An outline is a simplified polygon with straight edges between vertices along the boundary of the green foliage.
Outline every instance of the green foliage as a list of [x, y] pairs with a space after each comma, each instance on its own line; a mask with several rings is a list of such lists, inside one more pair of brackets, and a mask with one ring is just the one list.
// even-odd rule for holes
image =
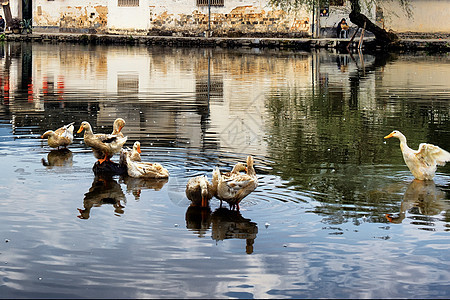
[[[286, 11], [295, 11], [302, 8], [305, 8], [310, 11], [313, 11], [314, 7], [319, 7], [324, 6], [329, 3], [329, 0], [268, 0], [269, 4], [274, 7], [278, 7]], [[378, 0], [349, 0], [353, 11], [360, 12], [360, 7], [363, 6], [370, 8], [377, 4]], [[412, 0], [385, 0], [388, 1], [395, 2], [399, 2], [401, 6], [404, 10], [408, 16], [411, 16], [412, 10], [411, 12], [410, 1]]]

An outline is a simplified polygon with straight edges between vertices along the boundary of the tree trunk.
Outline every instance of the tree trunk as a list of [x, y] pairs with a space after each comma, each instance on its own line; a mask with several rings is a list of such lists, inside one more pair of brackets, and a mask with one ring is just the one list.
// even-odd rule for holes
[[363, 29], [364, 25], [366, 30], [371, 32], [375, 35], [376, 43], [383, 45], [388, 45], [395, 42], [399, 39], [395, 33], [389, 32], [381, 28], [368, 19], [365, 15], [361, 14], [361, 9], [359, 4], [359, 0], [351, 0], [351, 6], [352, 10], [349, 16], [351, 22], [357, 25]]

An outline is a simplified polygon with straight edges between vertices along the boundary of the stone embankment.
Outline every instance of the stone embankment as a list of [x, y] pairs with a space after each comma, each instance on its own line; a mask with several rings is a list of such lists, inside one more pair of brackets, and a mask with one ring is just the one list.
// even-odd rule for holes
[[[34, 33], [32, 34], [9, 34], [5, 36], [5, 40], [10, 41], [29, 41], [53, 43], [65, 42], [91, 44], [136, 44], [187, 47], [211, 47], [234, 48], [240, 47], [261, 48], [272, 48], [291, 49], [310, 50], [316, 48], [344, 49], [348, 47], [350, 49], [357, 49], [359, 44], [359, 37], [355, 38], [349, 45], [349, 39], [327, 38], [314, 39], [312, 38], [257, 38], [245, 37], [237, 38], [215, 37], [189, 37], [167, 36], [147, 36], [113, 35], [79, 34], [69, 33]], [[446, 36], [442, 38], [418, 38], [404, 37], [395, 44], [388, 47], [387, 50], [412, 51], [448, 52], [450, 49], [450, 39]], [[374, 43], [374, 38], [370, 37], [365, 37], [362, 43], [362, 49], [369, 50], [376, 50], [381, 48]]]

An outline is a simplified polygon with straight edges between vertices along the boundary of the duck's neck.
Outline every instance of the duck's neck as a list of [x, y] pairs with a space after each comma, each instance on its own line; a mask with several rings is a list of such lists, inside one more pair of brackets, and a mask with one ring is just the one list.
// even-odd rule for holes
[[410, 148], [408, 147], [406, 138], [402, 133], [398, 138], [400, 141], [400, 147], [402, 151]]
[[256, 176], [256, 173], [254, 169], [253, 165], [248, 165], [247, 168], [247, 175], [252, 176]]
[[91, 126], [87, 126], [89, 127], [85, 128], [85, 134], [84, 132], [85, 137], [87, 135], [93, 135], [92, 127]]

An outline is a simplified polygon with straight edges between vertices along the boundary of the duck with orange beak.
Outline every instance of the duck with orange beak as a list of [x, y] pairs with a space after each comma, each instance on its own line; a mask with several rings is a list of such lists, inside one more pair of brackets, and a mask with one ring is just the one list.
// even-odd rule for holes
[[383, 138], [387, 139], [394, 137], [400, 139], [400, 148], [402, 152], [404, 160], [409, 169], [415, 178], [419, 180], [433, 180], [438, 165], [443, 166], [446, 162], [450, 161], [450, 153], [434, 145], [426, 143], [421, 143], [418, 150], [414, 150], [408, 147], [406, 138], [399, 130], [395, 130]]
[[87, 146], [91, 147], [100, 165], [105, 161], [110, 161], [111, 157], [116, 153], [120, 152], [120, 151], [127, 140], [127, 137], [122, 137], [118, 134], [94, 134], [91, 126], [87, 121], [83, 121], [77, 133], [81, 133], [84, 129], [84, 141]]

